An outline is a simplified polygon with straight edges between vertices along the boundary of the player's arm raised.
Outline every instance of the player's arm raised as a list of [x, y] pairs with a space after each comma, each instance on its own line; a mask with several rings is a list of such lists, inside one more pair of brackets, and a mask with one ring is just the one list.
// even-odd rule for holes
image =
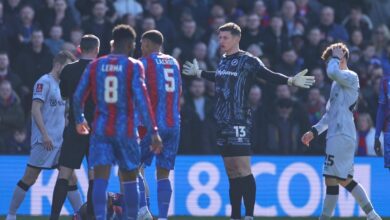
[[150, 99], [148, 94], [147, 89], [145, 82], [145, 77], [143, 65], [140, 63], [134, 65], [136, 66], [133, 68], [138, 68], [138, 70], [133, 72], [132, 88], [134, 96], [136, 103], [137, 110], [141, 113], [144, 124], [147, 128], [149, 132], [153, 132], [152, 139], [152, 143], [151, 150], [157, 154], [161, 153], [162, 149], [162, 141], [158, 133], [157, 125], [154, 114], [152, 110]]
[[187, 60], [183, 66], [183, 74], [190, 76], [199, 77], [199, 78], [201, 77], [213, 82], [215, 82], [215, 71], [203, 71], [199, 69], [199, 67], [198, 63], [196, 59], [194, 59], [192, 63], [188, 61]]
[[41, 109], [45, 101], [49, 101], [47, 99], [47, 94], [49, 90], [50, 85], [46, 83], [43, 81], [38, 81], [35, 85], [34, 87], [33, 98], [31, 114], [42, 136], [43, 142], [44, 147], [48, 150], [52, 150], [53, 148], [53, 144], [51, 138], [50, 138], [44, 125]]
[[73, 111], [76, 122], [76, 129], [79, 134], [85, 135], [89, 134], [90, 129], [86, 120], [84, 116], [84, 105], [89, 95], [90, 91], [90, 75], [91, 69], [95, 69], [96, 72], [97, 61], [95, 61], [87, 66], [87, 67], [81, 78], [73, 96]]
[[305, 74], [307, 73], [307, 69], [303, 70], [294, 76], [293, 77], [289, 77], [281, 73], [278, 73], [273, 71], [269, 69], [258, 59], [255, 60], [258, 64], [254, 72], [256, 72], [256, 76], [265, 80], [268, 82], [275, 84], [287, 84], [291, 86], [294, 86], [302, 88], [309, 88], [313, 85], [315, 81], [314, 76], [306, 76]]
[[347, 71], [342, 71], [340, 68], [340, 62], [344, 55], [344, 53], [341, 47], [335, 47], [332, 51], [332, 56], [329, 60], [326, 71], [329, 78], [335, 81], [341, 85], [347, 87], [351, 87], [355, 84], [357, 80], [357, 76], [355, 76], [349, 72]]

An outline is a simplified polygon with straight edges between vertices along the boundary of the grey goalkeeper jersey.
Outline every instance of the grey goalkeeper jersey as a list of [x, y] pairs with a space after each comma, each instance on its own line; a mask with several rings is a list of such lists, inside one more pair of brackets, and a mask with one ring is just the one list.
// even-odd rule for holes
[[359, 94], [359, 80], [357, 74], [350, 70], [340, 70], [339, 65], [339, 59], [331, 58], [327, 66], [327, 74], [329, 78], [333, 80], [329, 99], [326, 108], [326, 112], [318, 123], [313, 126], [318, 132], [319, 135], [326, 130], [328, 130], [327, 134], [327, 138], [338, 135], [344, 135], [356, 139], [356, 131], [353, 116], [353, 111], [357, 102]]

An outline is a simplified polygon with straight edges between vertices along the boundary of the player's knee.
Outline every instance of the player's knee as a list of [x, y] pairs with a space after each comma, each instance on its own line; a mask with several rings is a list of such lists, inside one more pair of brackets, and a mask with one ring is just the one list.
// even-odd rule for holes
[[170, 171], [170, 170], [164, 168], [158, 167], [157, 168], [157, 178], [158, 180], [163, 179], [167, 179], [169, 177]]
[[121, 176], [122, 181], [124, 182], [135, 181], [137, 179], [138, 175], [138, 169], [135, 169], [130, 171], [126, 170], [120, 170]]
[[73, 176], [72, 174], [71, 177], [69, 179], [69, 184], [70, 186], [77, 185], [77, 178], [75, 174], [73, 172]]
[[32, 173], [27, 173], [23, 176], [22, 180], [24, 183], [30, 186], [34, 184], [36, 181], [38, 176]]
[[62, 165], [59, 169], [58, 179], [64, 179], [72, 181], [71, 179], [74, 177], [72, 177], [73, 171], [74, 170], [66, 167], [62, 167]]
[[88, 178], [89, 180], [93, 180], [94, 178], [94, 170], [93, 169], [89, 169], [88, 172]]
[[349, 180], [344, 181], [343, 184], [340, 183], [342, 186], [350, 192], [352, 192], [352, 191], [358, 184], [357, 182], [352, 179], [347, 179]]
[[22, 189], [27, 192], [29, 189], [33, 184], [34, 183], [26, 183], [25, 181], [21, 180], [17, 183], [17, 186], [21, 188]]

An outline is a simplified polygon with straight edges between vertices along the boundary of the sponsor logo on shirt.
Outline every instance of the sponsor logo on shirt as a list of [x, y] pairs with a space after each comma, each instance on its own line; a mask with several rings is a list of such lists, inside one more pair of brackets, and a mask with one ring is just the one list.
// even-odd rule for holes
[[235, 77], [239, 75], [237, 74], [239, 73], [230, 71], [222, 70], [217, 70], [217, 75], [230, 76], [235, 76]]

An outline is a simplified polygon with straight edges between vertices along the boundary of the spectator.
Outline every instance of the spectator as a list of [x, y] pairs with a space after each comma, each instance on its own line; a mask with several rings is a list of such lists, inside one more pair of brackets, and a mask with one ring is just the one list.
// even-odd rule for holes
[[276, 114], [272, 114], [267, 129], [267, 135], [268, 135], [266, 148], [265, 151], [268, 154], [275, 154], [288, 155], [301, 154], [303, 151], [303, 147], [299, 138], [302, 133], [302, 127], [299, 120], [293, 116], [292, 112], [293, 110], [293, 103], [291, 99], [278, 99], [276, 103]]
[[[136, 41], [136, 48], [134, 54], [135, 57], [141, 57], [141, 44], [139, 43], [141, 39], [143, 33], [150, 30], [156, 29], [156, 23], [153, 17], [151, 16], [147, 16], [143, 18], [141, 22], [141, 26], [139, 30], [138, 31], [139, 34], [137, 34]], [[163, 49], [164, 51], [164, 48]]]
[[[219, 55], [218, 53], [219, 45], [218, 40], [218, 35], [217, 31], [218, 27], [219, 27], [225, 23], [226, 23], [226, 18], [222, 16], [220, 17], [215, 17], [212, 22], [210, 27], [209, 32], [207, 35], [208, 37], [206, 42], [208, 42], [208, 56], [210, 60], [218, 60]], [[213, 69], [216, 69], [216, 65], [213, 65]]]
[[5, 152], [3, 153], [10, 154], [22, 154], [27, 155], [30, 151], [30, 139], [29, 139], [27, 134], [26, 129], [22, 128], [23, 129], [18, 129], [14, 131], [10, 138], [8, 138], [5, 142], [4, 147], [5, 145]]
[[342, 23], [350, 35], [351, 35], [353, 30], [358, 29], [360, 29], [364, 37], [364, 39], [370, 39], [371, 37], [371, 31], [373, 27], [372, 23], [369, 17], [368, 16], [363, 14], [362, 12], [362, 8], [358, 5], [354, 5], [350, 10], [350, 14], [344, 19]]
[[130, 14], [137, 17], [141, 16], [143, 12], [143, 9], [141, 5], [137, 1], [133, 0], [116, 0], [114, 3], [115, 10], [118, 16], [121, 17], [125, 15], [126, 14]]
[[[360, 113], [357, 119], [357, 144], [356, 155], [359, 156], [376, 156], [375, 149], [374, 151], [375, 130], [371, 116], [367, 113]], [[381, 143], [383, 143], [383, 135], [381, 135], [380, 140], [381, 138]], [[383, 149], [383, 144], [382, 147], [382, 152], [384, 152]]]
[[313, 28], [309, 30], [307, 37], [307, 42], [303, 51], [302, 58], [303, 56], [305, 67], [310, 69], [315, 67], [318, 66], [322, 65], [322, 60], [320, 59], [322, 51], [322, 46], [321, 44], [322, 38], [320, 29], [317, 27], [313, 27]]
[[176, 44], [175, 45], [176, 35], [176, 31], [174, 26], [171, 20], [167, 18], [164, 14], [164, 9], [160, 1], [153, 1], [151, 4], [149, 13], [153, 16], [156, 22], [156, 28], [163, 34], [164, 38], [164, 47], [167, 52], [171, 52], [173, 48]]
[[210, 12], [210, 18], [213, 19], [220, 17], [225, 17], [225, 12], [224, 8], [220, 5], [218, 4], [214, 4], [211, 9]]
[[0, 1], [0, 51], [8, 51], [9, 47], [9, 43], [8, 40], [10, 32], [9, 29], [10, 29], [8, 25], [7, 26], [8, 21], [6, 19], [4, 12], [4, 7], [3, 2]]
[[[52, 58], [53, 56], [47, 46], [43, 44], [44, 38], [42, 30], [37, 29], [32, 32], [32, 37], [31, 42], [19, 55], [16, 60], [14, 69], [19, 76], [22, 80], [24, 85], [27, 86], [28, 90], [32, 91], [33, 86], [36, 81], [41, 76], [46, 73], [48, 73], [51, 69]], [[30, 111], [27, 108], [26, 111]]]
[[297, 11], [294, 1], [290, 0], [287, 0], [283, 2], [281, 10], [282, 15], [285, 27], [286, 27], [288, 36], [291, 37], [293, 33], [295, 33], [297, 29], [296, 28], [297, 23], [298, 23], [295, 16]]
[[261, 37], [260, 26], [260, 19], [258, 15], [254, 13], [253, 13], [247, 16], [247, 27], [243, 30], [242, 37], [240, 43], [240, 48], [246, 51], [251, 44], [257, 44], [261, 46], [262, 42], [260, 41]]
[[73, 15], [68, 7], [67, 2], [66, 0], [55, 0], [53, 8], [48, 8], [42, 13], [44, 13], [41, 17], [40, 23], [42, 24], [42, 27], [46, 36], [50, 36], [52, 34], [50, 34], [52, 26], [58, 25], [62, 27], [63, 37], [64, 40], [69, 40], [70, 38], [70, 33], [73, 28], [77, 26], [77, 23]]
[[[186, 154], [204, 154], [210, 152], [212, 146], [206, 146], [203, 141], [204, 141], [203, 135], [210, 133], [211, 127], [205, 127], [205, 120], [212, 120], [213, 105], [210, 100], [205, 95], [205, 83], [203, 79], [197, 79], [192, 80], [190, 87], [190, 95], [188, 99], [186, 99], [185, 103], [181, 111], [182, 113], [181, 140], [181, 149], [181, 153]], [[205, 141], [211, 143], [212, 141]]]
[[260, 25], [263, 29], [264, 28], [268, 27], [270, 22], [270, 18], [269, 14], [267, 10], [267, 6], [265, 5], [263, 0], [256, 0], [253, 7], [253, 12], [257, 14], [259, 16], [260, 20]]
[[380, 24], [375, 30], [373, 34], [372, 42], [373, 42], [375, 49], [377, 55], [380, 56], [383, 54], [387, 45], [390, 41], [390, 33], [389, 28], [384, 24]]
[[68, 42], [66, 42], [62, 45], [61, 50], [67, 51], [74, 55], [75, 57], [79, 57], [80, 55], [78, 49], [77, 51], [77, 47], [75, 47], [72, 43]]
[[111, 39], [111, 34], [113, 26], [111, 22], [106, 15], [108, 9], [106, 5], [103, 1], [97, 1], [93, 4], [92, 9], [92, 16], [82, 23], [82, 30], [83, 28], [85, 34], [92, 34], [96, 36], [100, 39], [101, 44], [100, 45], [100, 55], [104, 55], [109, 53], [110, 51], [110, 45], [109, 43]]
[[319, 89], [321, 95], [327, 100], [329, 99], [330, 91], [331, 87], [329, 83], [325, 80], [325, 75], [323, 69], [320, 67], [316, 67], [311, 70], [311, 76], [312, 74], [315, 78], [315, 82], [314, 87]]
[[38, 27], [38, 25], [34, 22], [35, 12], [31, 5], [25, 5], [21, 8], [20, 13], [20, 18], [19, 22], [17, 26], [17, 30], [16, 35], [17, 35], [18, 43], [25, 44], [27, 44], [31, 42], [32, 33], [34, 29]]
[[365, 44], [366, 39], [370, 39], [368, 38], [366, 38], [364, 39], [363, 33], [362, 33], [361, 29], [355, 29], [351, 31], [350, 38], [350, 42], [349, 47], [356, 47], [360, 49], [363, 49]]
[[291, 48], [287, 49], [282, 53], [282, 59], [281, 61], [275, 68], [276, 71], [281, 72], [287, 74], [291, 76], [297, 73], [302, 70], [303, 65], [303, 61], [302, 59], [298, 57], [297, 53]]
[[0, 50], [0, 82], [1, 82], [5, 80], [9, 81], [11, 83], [12, 89], [13, 87], [20, 97], [22, 97], [26, 94], [30, 92], [27, 87], [23, 86], [22, 82], [19, 76], [11, 71], [10, 67], [9, 66], [9, 58], [7, 53], [5, 52], [1, 52]]
[[202, 0], [180, 0], [182, 1], [177, 1], [171, 4], [174, 9], [175, 7], [173, 19], [179, 20], [180, 14], [180, 12], [186, 11], [192, 15], [194, 20], [199, 26], [203, 27], [207, 25], [207, 19], [209, 15], [210, 12], [208, 8], [209, 6], [208, 1]]
[[334, 20], [335, 18], [334, 9], [328, 6], [326, 6], [321, 10], [320, 19], [320, 29], [325, 36], [325, 39], [329, 42], [334, 42], [338, 41], [347, 42], [349, 38], [348, 33], [344, 27], [340, 25], [335, 23]]
[[203, 70], [208, 70], [210, 69], [210, 65], [207, 58], [207, 46], [206, 44], [202, 42], [197, 42], [199, 43], [196, 43], [193, 49], [193, 55], [195, 59], [197, 59], [199, 66], [200, 69]]
[[70, 42], [76, 47], [78, 47], [79, 46], [83, 35], [84, 35], [83, 30], [77, 27], [76, 27], [72, 29], [70, 33]]
[[113, 22], [117, 17], [114, 5], [114, 0], [76, 0], [75, 2], [75, 6], [79, 11], [82, 16], [82, 20], [88, 19], [89, 17], [93, 16], [93, 10], [94, 10], [92, 6], [96, 4], [94, 3], [100, 2], [104, 4], [107, 7], [106, 14], [108, 20], [109, 18], [110, 22]]
[[264, 152], [266, 143], [267, 133], [267, 128], [266, 111], [265, 107], [262, 102], [262, 92], [261, 88], [257, 85], [253, 85], [249, 91], [248, 98], [249, 103], [248, 103], [252, 113], [252, 123], [253, 123], [251, 132], [253, 133], [252, 138], [252, 149], [255, 154], [260, 154]]
[[181, 33], [180, 33], [175, 45], [179, 48], [181, 52], [180, 55], [180, 61], [182, 62], [186, 61], [191, 60], [192, 56], [192, 52], [193, 48], [197, 42], [201, 40], [203, 33], [201, 32], [197, 29], [197, 25], [194, 20], [187, 20], [189, 21], [184, 21], [181, 26]]
[[254, 56], [259, 58], [264, 55], [263, 54], [261, 47], [257, 44], [251, 44], [246, 51], [250, 53]]
[[279, 16], [274, 16], [271, 20], [270, 26], [265, 31], [263, 35], [264, 51], [270, 58], [273, 62], [273, 63], [278, 62], [279, 57], [281, 57], [282, 51], [284, 51], [289, 46], [289, 42], [288, 37], [286, 32], [283, 28], [283, 21], [281, 17]]
[[56, 55], [62, 49], [63, 45], [65, 42], [62, 38], [62, 27], [58, 25], [55, 25], [51, 27], [50, 34], [50, 38], [46, 39], [45, 41], [46, 47], [47, 45], [53, 55]]
[[320, 14], [320, 9], [321, 5], [316, 1], [302, 0], [296, 0], [297, 12], [297, 17], [302, 21], [308, 26], [313, 26], [317, 24], [318, 24], [318, 14]]
[[21, 106], [20, 101], [16, 94], [13, 92], [12, 87], [10, 82], [6, 80], [2, 80], [0, 84], [0, 142], [3, 142], [11, 136], [16, 129], [21, 129], [24, 125], [24, 116], [23, 109]]
[[4, 2], [4, 16], [8, 23], [9, 21], [11, 26], [15, 26], [16, 25], [16, 21], [18, 21], [20, 15], [20, 11], [22, 6], [22, 1], [20, 0], [7, 0], [2, 2]]

